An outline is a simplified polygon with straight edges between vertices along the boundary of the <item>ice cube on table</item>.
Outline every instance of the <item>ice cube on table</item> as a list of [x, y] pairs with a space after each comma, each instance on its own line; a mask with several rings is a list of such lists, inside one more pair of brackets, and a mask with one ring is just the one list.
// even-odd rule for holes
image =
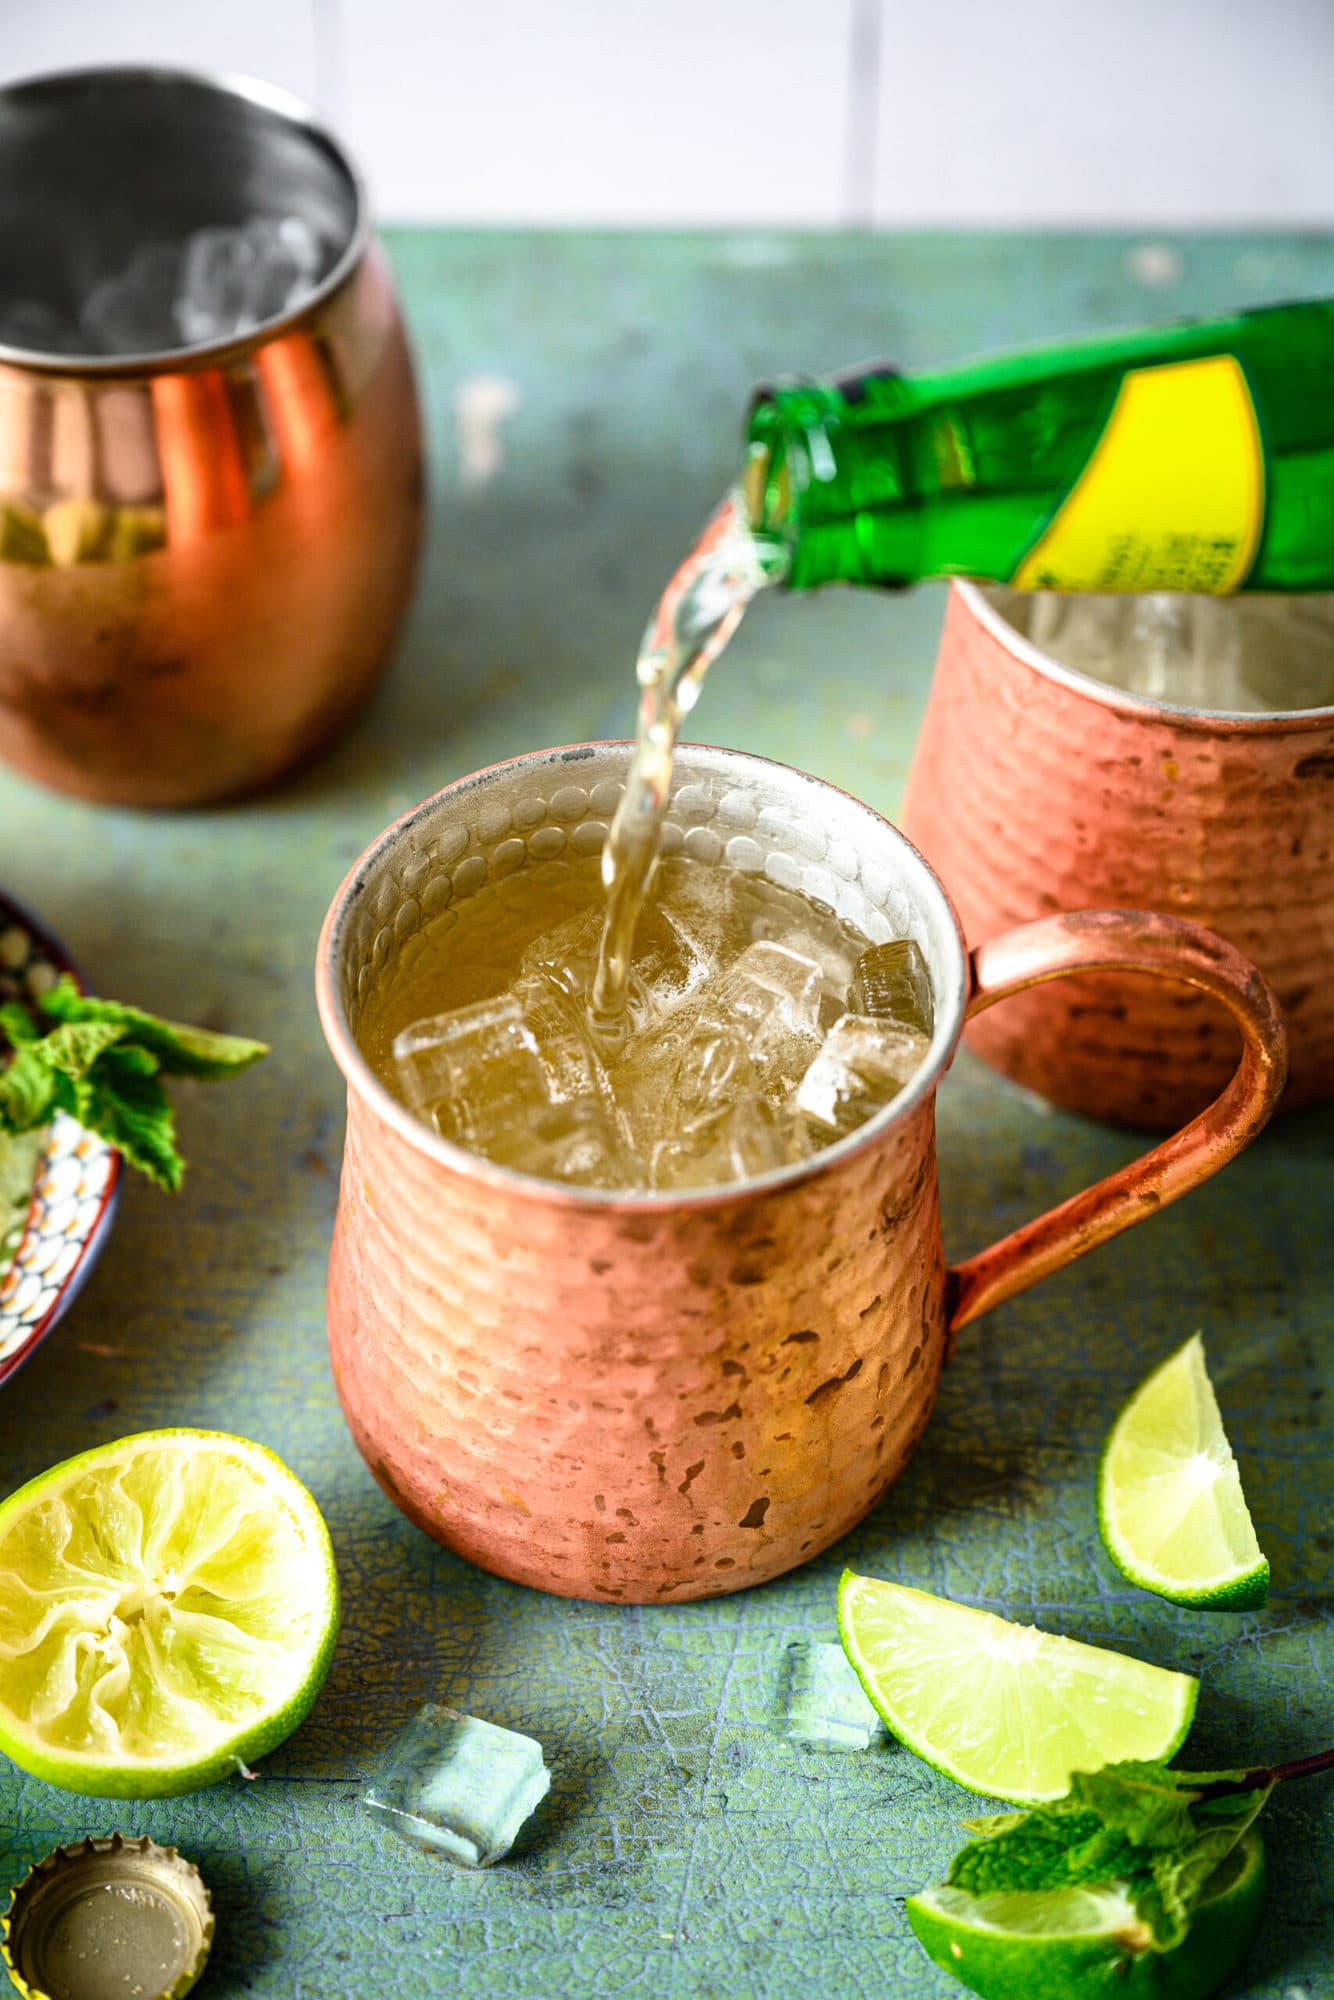
[[863, 1750], [885, 1737], [885, 1728], [839, 1643], [799, 1641], [787, 1646], [781, 1665], [774, 1723], [779, 1734], [788, 1740], [821, 1748]]
[[526, 1735], [430, 1702], [420, 1709], [392, 1747], [362, 1801], [363, 1808], [385, 1826], [415, 1846], [443, 1855], [466, 1868], [484, 1868], [502, 1858], [551, 1786], [541, 1744]]
[[655, 1145], [651, 1157], [651, 1181], [656, 1190], [696, 1188], [721, 1185], [772, 1171], [807, 1157], [812, 1149], [805, 1125], [773, 1108], [764, 1098], [753, 1095], [740, 1098], [687, 1125]]
[[318, 237], [303, 217], [252, 216], [239, 226], [204, 229], [191, 234], [184, 246], [174, 310], [181, 335], [192, 345], [242, 334], [292, 308], [317, 283], [323, 258]]
[[857, 958], [848, 1000], [852, 1012], [889, 1019], [927, 1036], [933, 1032], [934, 1004], [929, 972], [923, 954], [914, 940], [901, 938], [869, 948]]
[[859, 1014], [845, 1014], [828, 1033], [819, 1052], [798, 1085], [794, 1100], [796, 1108], [823, 1130], [840, 1135], [850, 1132], [895, 1098], [913, 1078], [929, 1051], [929, 1037], [890, 1021]]

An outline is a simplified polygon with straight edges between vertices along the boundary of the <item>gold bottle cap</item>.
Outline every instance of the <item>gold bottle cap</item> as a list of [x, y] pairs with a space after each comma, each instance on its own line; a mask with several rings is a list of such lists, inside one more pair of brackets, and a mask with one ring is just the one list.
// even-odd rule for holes
[[0, 1937], [0, 1949], [20, 1992], [32, 2000], [181, 2000], [201, 1976], [211, 1945], [215, 1926], [208, 1891], [193, 1863], [148, 1839], [110, 1834], [60, 1848], [37, 1864], [14, 1890]]

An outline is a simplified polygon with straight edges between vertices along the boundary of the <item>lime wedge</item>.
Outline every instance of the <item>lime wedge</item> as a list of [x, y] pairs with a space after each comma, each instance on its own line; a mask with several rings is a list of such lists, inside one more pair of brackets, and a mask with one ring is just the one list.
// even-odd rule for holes
[[1160, 2000], [1203, 2000], [1227, 1979], [1247, 1949], [1258, 1924], [1264, 1891], [1264, 1854], [1258, 1831], [1250, 1829], [1211, 1877], [1181, 1942], [1166, 1952], [1153, 1952], [1131, 1901], [1119, 1886], [973, 1896], [962, 1890], [941, 1885], [906, 1900], [911, 1928], [930, 1957], [984, 2000]]
[[1065, 1795], [1072, 1774], [1124, 1760], [1166, 1760], [1182, 1745], [1193, 1716], [1199, 1684], [1192, 1678], [902, 1586], [844, 1572], [838, 1593], [838, 1621], [844, 1647], [875, 1707], [893, 1733], [923, 1760], [972, 1790], [1015, 1803], [1033, 1804]]
[[313, 1498], [277, 1457], [260, 1445], [216, 1432], [180, 1429], [142, 1433], [87, 1451], [38, 1476], [0, 1503], [0, 1746], [24, 1771], [75, 1792], [134, 1798], [182, 1792], [208, 1784], [272, 1750], [305, 1717], [325, 1677], [338, 1629], [338, 1586], [329, 1534]]
[[1265, 1604], [1270, 1568], [1260, 1549], [1242, 1491], [1239, 1473], [1206, 1369], [1203, 1345], [1198, 1333], [1148, 1377], [1123, 1408], [1108, 1437], [1099, 1472], [1098, 1515], [1103, 1542], [1117, 1567], [1136, 1585], [1180, 1605], [1238, 1611]]

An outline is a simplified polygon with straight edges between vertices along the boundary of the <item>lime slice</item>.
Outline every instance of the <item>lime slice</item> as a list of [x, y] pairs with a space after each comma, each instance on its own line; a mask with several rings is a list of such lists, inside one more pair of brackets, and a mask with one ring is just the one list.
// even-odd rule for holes
[[1104, 1448], [1098, 1483], [1098, 1516], [1103, 1542], [1116, 1565], [1135, 1585], [1181, 1605], [1237, 1611], [1263, 1606], [1268, 1594], [1269, 1566], [1259, 1546], [1242, 1491], [1239, 1473], [1206, 1369], [1203, 1344], [1197, 1333], [1145, 1380], [1118, 1416]]
[[907, 1899], [906, 1909], [912, 1929], [930, 1957], [984, 2000], [1192, 2000], [1203, 2000], [1226, 1980], [1244, 1954], [1258, 1925], [1264, 1890], [1264, 1855], [1259, 1833], [1251, 1828], [1211, 1877], [1182, 1941], [1167, 1952], [1153, 1952], [1131, 1901], [1117, 1886], [975, 1896], [944, 1885]]
[[1029, 1805], [1065, 1795], [1073, 1771], [1092, 1771], [1117, 1760], [1167, 1760], [1183, 1743], [1193, 1717], [1198, 1689], [1195, 1679], [902, 1586], [844, 1573], [839, 1589], [838, 1618], [843, 1645], [872, 1702], [892, 1732], [922, 1759], [973, 1791]]
[[137, 1798], [188, 1791], [214, 1781], [276, 1747], [306, 1715], [326, 1674], [338, 1628], [338, 1586], [329, 1534], [313, 1498], [276, 1456], [258, 1444], [216, 1432], [180, 1429], [142, 1433], [87, 1451], [38, 1476], [0, 1503], [0, 1746], [24, 1771], [76, 1792]]

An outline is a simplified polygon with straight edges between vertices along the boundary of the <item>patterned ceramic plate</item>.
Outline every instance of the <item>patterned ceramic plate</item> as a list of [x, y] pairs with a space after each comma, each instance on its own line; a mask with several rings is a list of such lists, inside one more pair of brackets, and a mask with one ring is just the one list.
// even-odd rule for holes
[[[7, 1381], [63, 1316], [76, 1297], [98, 1256], [114, 1218], [121, 1173], [121, 1155], [64, 1114], [57, 1114], [39, 1156], [32, 1201], [15, 1258], [0, 1284], [0, 1385]], [[12, 899], [0, 893], [0, 999], [35, 997], [66, 971], [78, 974], [61, 945]]]

